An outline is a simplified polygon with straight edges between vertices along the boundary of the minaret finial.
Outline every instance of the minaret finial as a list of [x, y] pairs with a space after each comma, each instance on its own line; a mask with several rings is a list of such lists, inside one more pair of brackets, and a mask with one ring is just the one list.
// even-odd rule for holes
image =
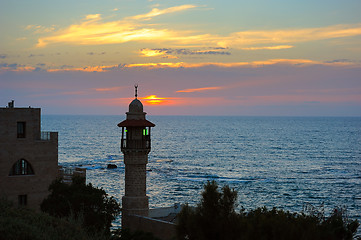
[[139, 84], [136, 84], [134, 85], [135, 89], [135, 98], [137, 98], [138, 94], [138, 89], [137, 91], [138, 85]]

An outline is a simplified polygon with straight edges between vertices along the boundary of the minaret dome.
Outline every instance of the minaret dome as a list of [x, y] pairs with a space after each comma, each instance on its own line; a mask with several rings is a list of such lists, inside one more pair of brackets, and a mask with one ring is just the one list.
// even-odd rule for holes
[[143, 105], [136, 97], [129, 105], [129, 113], [143, 113]]

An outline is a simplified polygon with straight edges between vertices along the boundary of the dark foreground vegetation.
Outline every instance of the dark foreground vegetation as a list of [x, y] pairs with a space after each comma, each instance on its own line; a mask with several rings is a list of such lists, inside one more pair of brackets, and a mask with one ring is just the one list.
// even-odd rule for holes
[[16, 208], [12, 206], [12, 204], [4, 200], [0, 200], [0, 240], [42, 240], [49, 239], [53, 240], [76, 239], [83, 239], [92, 240], [99, 239], [98, 237], [91, 235], [83, 229], [82, 225], [77, 221], [73, 219], [62, 219], [50, 216], [48, 214], [36, 212], [26, 208]]
[[50, 185], [49, 189], [51, 193], [41, 204], [41, 210], [52, 216], [60, 218], [70, 218], [79, 220], [82, 224], [83, 228], [87, 230], [87, 232], [105, 235], [105, 236], [110, 235], [110, 228], [112, 223], [120, 213], [120, 207], [116, 200], [112, 197], [109, 198], [104, 190], [96, 188], [89, 184], [86, 185], [84, 179], [79, 177], [74, 177], [71, 185], [63, 183], [60, 179], [55, 181]]
[[204, 187], [201, 201], [195, 209], [186, 205], [179, 215], [179, 221], [177, 229], [178, 239], [199, 240], [219, 240], [223, 239], [232, 240], [251, 240], [249, 239], [266, 240], [296, 240], [300, 239], [309, 240], [342, 240], [353, 239], [359, 225], [358, 220], [351, 220], [347, 219], [342, 209], [335, 209], [331, 215], [327, 217], [321, 211], [317, 211], [313, 208], [307, 212], [301, 213], [294, 213], [274, 208], [270, 210], [265, 207], [246, 212], [243, 208], [240, 212], [236, 212], [237, 191], [231, 189], [227, 186], [223, 187], [221, 193], [218, 189], [217, 183], [213, 181], [207, 183]]
[[[237, 192], [225, 185], [220, 192], [216, 182], [208, 182], [204, 187], [201, 200], [197, 207], [185, 206], [179, 214], [176, 239], [203, 240], [246, 240], [250, 239], [265, 240], [301, 239], [314, 240], [344, 240], [353, 239], [359, 225], [358, 220], [350, 220], [346, 218], [343, 210], [337, 208], [328, 218], [321, 212], [312, 208], [302, 213], [292, 213], [277, 209], [258, 208], [247, 212], [243, 209], [236, 211]], [[88, 240], [157, 240], [152, 234], [141, 232], [131, 232], [126, 229], [119, 229], [111, 230], [111, 223], [120, 213], [120, 206], [112, 197], [108, 197], [104, 190], [95, 188], [90, 184], [86, 185], [82, 179], [74, 179], [73, 184], [69, 185], [57, 180], [50, 187], [51, 194], [41, 205], [42, 212], [37, 212], [24, 208], [16, 208], [4, 200], [0, 200], [0, 240], [43, 240], [47, 239]]]
[[149, 233], [139, 232], [131, 232], [127, 229], [123, 230], [119, 229], [111, 230], [111, 224], [120, 213], [120, 206], [113, 197], [109, 197], [103, 189], [94, 188], [91, 184], [85, 184], [85, 178], [74, 177], [71, 185], [63, 183], [60, 178], [54, 182], [49, 186], [50, 194], [42, 203], [41, 208], [42, 212], [37, 212], [27, 208], [17, 208], [4, 199], [0, 199], [0, 240], [144, 240], [159, 240]]

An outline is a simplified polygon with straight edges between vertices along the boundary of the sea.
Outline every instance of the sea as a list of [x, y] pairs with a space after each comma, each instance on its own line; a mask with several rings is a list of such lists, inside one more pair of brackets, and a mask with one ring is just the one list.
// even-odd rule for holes
[[[361, 117], [257, 117], [235, 116], [150, 116], [146, 118], [157, 125], [151, 131], [152, 146], [147, 167], [147, 194], [150, 198], [150, 208], [165, 207], [172, 206], [177, 203], [195, 205], [199, 202], [204, 184], [214, 179], [219, 185], [219, 189], [226, 184], [238, 192], [237, 208], [253, 209], [265, 206], [269, 208], [275, 207], [293, 212], [301, 212], [311, 206], [328, 215], [337, 207], [344, 209], [348, 218], [361, 220]], [[57, 131], [59, 135], [59, 164], [68, 167], [82, 167], [87, 169], [87, 182], [98, 188], [102, 188], [120, 203], [124, 192], [124, 170], [123, 155], [120, 150], [121, 131], [117, 124], [125, 119], [125, 115], [114, 116], [62, 115], [44, 115], [42, 119], [42, 131]], [[107, 169], [107, 164], [115, 164], [117, 169]], [[120, 218], [113, 223], [119, 226]]]

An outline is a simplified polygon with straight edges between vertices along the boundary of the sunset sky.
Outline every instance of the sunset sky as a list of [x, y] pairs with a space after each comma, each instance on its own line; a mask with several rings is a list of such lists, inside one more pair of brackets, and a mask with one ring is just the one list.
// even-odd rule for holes
[[276, 0], [203, 1], [199, 0], [72, 0], [55, 1], [51, 0], [0, 0], [0, 106], [5, 107], [10, 100], [15, 100], [15, 106], [26, 106], [41, 107], [44, 114], [124, 114], [134, 95], [134, 84], [139, 84], [139, 97], [145, 106], [145, 111], [153, 115], [242, 115], [303, 116], [361, 116], [361, 0], [320, 0], [316, 1]]

